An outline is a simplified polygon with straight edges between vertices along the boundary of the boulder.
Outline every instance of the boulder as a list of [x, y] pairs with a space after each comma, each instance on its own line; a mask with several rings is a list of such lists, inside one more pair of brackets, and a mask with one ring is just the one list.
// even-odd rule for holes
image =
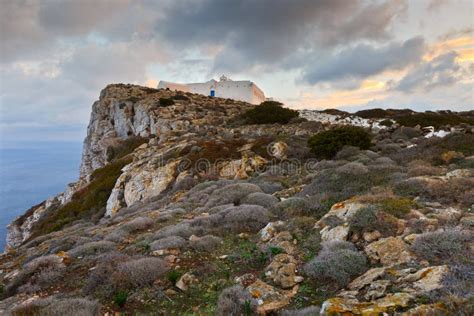
[[389, 238], [384, 238], [370, 244], [365, 247], [365, 251], [370, 259], [374, 261], [379, 261], [385, 266], [389, 266], [406, 263], [413, 259], [408, 250], [407, 244], [400, 238], [392, 237], [387, 237]]
[[329, 226], [324, 226], [326, 227], [322, 228], [320, 232], [322, 241], [346, 241], [349, 234], [349, 227], [346, 223], [345, 225], [340, 225], [333, 228]]
[[414, 298], [411, 294], [405, 293], [394, 293], [374, 301], [366, 302], [360, 302], [356, 299], [352, 298], [342, 298], [338, 297], [329, 299], [322, 304], [321, 315], [353, 315], [351, 314], [360, 315], [381, 315], [387, 313], [394, 312], [399, 309], [407, 307], [410, 301]]
[[265, 227], [261, 229], [259, 233], [261, 241], [266, 242], [270, 240], [278, 231], [278, 229], [282, 227], [282, 226], [286, 223], [282, 221], [278, 221], [276, 222], [272, 222], [268, 223]]
[[292, 287], [298, 283], [302, 282], [303, 278], [296, 275], [297, 267], [297, 262], [293, 256], [286, 254], [278, 254], [268, 266], [265, 270], [265, 276], [270, 280], [276, 285], [282, 288], [287, 289]]
[[192, 274], [188, 272], [189, 273], [186, 273], [177, 281], [175, 286], [179, 289], [183, 291], [187, 291], [190, 286], [194, 284], [198, 283], [198, 279]]
[[439, 289], [443, 287], [442, 282], [443, 277], [449, 272], [449, 268], [445, 265], [440, 266], [435, 266], [424, 268], [414, 273], [408, 275], [397, 280], [397, 283], [403, 284], [410, 289], [417, 292], [428, 292]]
[[386, 272], [386, 268], [382, 267], [383, 268], [373, 268], [367, 271], [367, 272], [353, 280], [348, 286], [347, 288], [351, 290], [356, 290], [358, 291], [365, 287], [369, 285], [376, 280], [382, 278]]
[[256, 281], [247, 287], [247, 289], [250, 293], [257, 301], [259, 305], [257, 309], [258, 313], [264, 315], [272, 311], [280, 309], [285, 306], [289, 304], [290, 300], [297, 292], [299, 286], [295, 286], [291, 291], [280, 290], [266, 283], [259, 279], [256, 280]]

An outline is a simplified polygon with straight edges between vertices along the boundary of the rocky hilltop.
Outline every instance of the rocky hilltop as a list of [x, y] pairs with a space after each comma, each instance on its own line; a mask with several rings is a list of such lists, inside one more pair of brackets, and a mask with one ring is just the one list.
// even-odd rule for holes
[[[101, 315], [114, 313], [172, 315], [346, 315], [350, 314], [377, 315], [472, 315], [474, 311], [473, 265], [474, 251], [474, 113], [434, 112], [419, 113], [409, 110], [369, 110], [354, 114], [334, 110], [293, 112], [272, 104], [257, 107], [243, 102], [131, 85], [116, 84], [107, 86], [93, 106], [83, 151], [79, 180], [67, 187], [66, 191], [33, 207], [8, 226], [8, 250], [0, 257], [0, 277], [2, 293], [1, 315]], [[281, 124], [256, 124], [263, 109]]]

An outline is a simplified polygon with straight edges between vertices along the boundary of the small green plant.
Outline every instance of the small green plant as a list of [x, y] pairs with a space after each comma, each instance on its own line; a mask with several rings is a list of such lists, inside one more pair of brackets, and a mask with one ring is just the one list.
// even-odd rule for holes
[[265, 101], [259, 105], [254, 108], [249, 110], [242, 115], [243, 119], [249, 124], [275, 124], [273, 123], [285, 124], [289, 123], [290, 120], [299, 116], [298, 110], [297, 111], [282, 107], [283, 104], [275, 101]]
[[351, 126], [346, 126], [322, 132], [311, 137], [308, 141], [308, 146], [310, 147], [311, 151], [317, 158], [324, 159], [331, 159], [345, 146], [351, 146], [358, 147], [361, 149], [369, 149], [371, 145], [371, 137], [369, 133], [361, 127]]
[[172, 100], [174, 99], [168, 98], [160, 98], [159, 101], [159, 106], [161, 107], [165, 107], [170, 106], [175, 104], [176, 103]]
[[282, 253], [283, 251], [283, 249], [279, 247], [271, 246], [270, 245], [269, 249], [273, 257], [274, 256], [275, 256]]
[[254, 314], [254, 309], [250, 300], [245, 300], [244, 305], [244, 311], [243, 311], [245, 316], [250, 316]]
[[167, 274], [167, 278], [174, 286], [178, 280], [179, 280], [182, 275], [182, 273], [176, 270], [172, 270]]
[[114, 302], [117, 306], [122, 307], [126, 304], [128, 297], [128, 293], [125, 291], [120, 290], [115, 294], [114, 298]]

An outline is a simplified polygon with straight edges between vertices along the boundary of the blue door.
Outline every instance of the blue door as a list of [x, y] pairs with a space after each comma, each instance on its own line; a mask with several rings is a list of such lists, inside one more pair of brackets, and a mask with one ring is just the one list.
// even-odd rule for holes
[[211, 97], [215, 97], [215, 90], [210, 90], [210, 95]]

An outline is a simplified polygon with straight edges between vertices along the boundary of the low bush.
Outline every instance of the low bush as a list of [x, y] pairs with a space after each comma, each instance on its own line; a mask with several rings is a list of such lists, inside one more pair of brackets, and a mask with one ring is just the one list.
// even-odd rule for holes
[[151, 218], [145, 217], [137, 217], [121, 226], [122, 227], [120, 228], [129, 233], [131, 233], [149, 228], [154, 224], [154, 222]]
[[424, 161], [420, 160], [415, 160], [411, 162], [410, 161], [408, 168], [408, 176], [410, 177], [425, 176], [437, 176], [441, 175], [447, 171], [443, 168], [434, 166]]
[[451, 151], [462, 153], [466, 157], [474, 155], [474, 134], [456, 133], [452, 133], [442, 138], [437, 137], [427, 138], [429, 139], [422, 138], [417, 145], [409, 148], [401, 148], [394, 144], [391, 144], [397, 148], [387, 153], [392, 159], [403, 165], [407, 164], [414, 160], [418, 160], [425, 161], [432, 165], [442, 165], [446, 163], [442, 158], [443, 153]]
[[416, 178], [411, 178], [406, 180], [398, 182], [394, 187], [394, 191], [401, 196], [413, 197], [414, 198], [418, 197], [426, 201], [435, 201], [444, 204], [457, 204], [463, 207], [469, 207], [474, 204], [474, 178], [453, 178], [446, 181], [432, 179], [434, 180], [427, 180]]
[[241, 200], [241, 204], [244, 204], [259, 205], [266, 208], [269, 208], [275, 205], [279, 200], [275, 197], [269, 194], [264, 193], [260, 192], [256, 192], [248, 195]]
[[367, 270], [367, 259], [365, 255], [355, 250], [355, 248], [351, 243], [343, 242], [339, 242], [335, 243], [328, 243], [324, 244], [323, 248], [318, 255], [304, 266], [304, 270], [310, 279], [319, 283], [319, 284], [331, 287], [341, 288], [345, 286], [355, 277], [363, 273]]
[[220, 189], [215, 190], [210, 196], [206, 206], [208, 208], [220, 205], [230, 204], [239, 205], [244, 198], [251, 193], [262, 192], [262, 190], [257, 185], [248, 183], [238, 183], [234, 184], [231, 184]]
[[153, 257], [145, 257], [124, 262], [118, 265], [117, 269], [117, 273], [120, 279], [122, 279], [121, 286], [125, 286], [128, 288], [137, 288], [145, 286], [150, 285], [158, 278], [166, 274], [169, 269], [165, 261], [161, 259]]
[[7, 297], [14, 295], [22, 288], [24, 292], [35, 292], [44, 288], [52, 285], [61, 277], [65, 267], [58, 256], [54, 255], [47, 255], [49, 256], [44, 256], [34, 259], [25, 265], [15, 277], [5, 286], [4, 295]]
[[300, 216], [311, 215], [311, 211], [312, 207], [311, 203], [306, 199], [299, 197], [292, 197], [277, 203], [272, 209], [272, 212], [281, 218], [291, 218], [296, 216]]
[[237, 285], [223, 290], [218, 299], [217, 306], [215, 314], [217, 316], [242, 316], [240, 315], [248, 316], [256, 314], [258, 305], [255, 299], [240, 285]]
[[178, 249], [183, 247], [186, 245], [186, 241], [184, 238], [177, 236], [170, 236], [155, 241], [151, 243], [150, 248], [153, 251], [172, 248], [173, 249]]
[[442, 113], [438, 112], [434, 112], [414, 113], [407, 115], [401, 116], [396, 118], [396, 120], [400, 125], [413, 127], [419, 125], [423, 127], [430, 126], [437, 128], [441, 127], [445, 125], [458, 125], [464, 123], [474, 125], [474, 120], [467, 117], [464, 117], [452, 112], [444, 111]]
[[349, 126], [346, 126], [322, 132], [315, 135], [308, 139], [308, 145], [312, 152], [317, 158], [324, 159], [331, 159], [345, 146], [351, 146], [358, 147], [361, 149], [368, 149], [371, 145], [371, 137], [369, 133], [361, 127]]
[[159, 106], [161, 107], [165, 107], [170, 106], [175, 104], [175, 103], [172, 98], [167, 98], [161, 97], [163, 98], [159, 98]]
[[191, 239], [189, 243], [191, 248], [196, 249], [194, 250], [201, 251], [210, 252], [222, 244], [222, 239], [218, 237], [211, 235], [205, 235], [205, 236], [194, 238], [196, 239]]
[[349, 227], [351, 232], [361, 234], [365, 232], [371, 232], [376, 230], [380, 232], [384, 237], [397, 235], [396, 234], [398, 228], [397, 219], [393, 216], [380, 210], [377, 206], [372, 205], [367, 207], [359, 209], [349, 221]]
[[221, 211], [210, 215], [196, 218], [190, 223], [190, 227], [194, 229], [196, 234], [204, 234], [214, 232], [222, 234], [225, 233], [236, 233], [247, 232], [251, 233], [256, 232], [265, 226], [270, 220], [268, 210], [260, 206], [254, 205], [241, 205], [239, 206], [234, 206], [228, 207]]
[[90, 274], [83, 290], [85, 294], [99, 294], [103, 296], [108, 297], [119, 292], [151, 285], [156, 279], [165, 275], [169, 269], [165, 261], [161, 259], [153, 257], [134, 258], [118, 253], [110, 253], [99, 259], [97, 266]]
[[282, 107], [283, 104], [275, 101], [265, 101], [259, 105], [249, 110], [242, 115], [242, 117], [246, 122], [248, 124], [273, 124], [277, 123], [282, 124], [286, 124], [290, 122], [290, 120], [299, 116], [299, 112], [297, 111]]
[[368, 167], [361, 163], [357, 162], [350, 162], [348, 163], [343, 165], [337, 168], [336, 171], [340, 173], [349, 175], [358, 176], [363, 175], [368, 173], [369, 171]]
[[[386, 166], [382, 165], [369, 166], [367, 173], [359, 172], [364, 168], [358, 168], [351, 163], [351, 167], [337, 168], [327, 168], [316, 173], [309, 184], [304, 187], [302, 191], [297, 194], [297, 196], [304, 197], [308, 197], [312, 205], [312, 211], [314, 215], [320, 216], [324, 215], [330, 208], [333, 204], [355, 196], [364, 194], [370, 192], [374, 187], [385, 186], [395, 181], [394, 177], [399, 167]], [[358, 172], [357, 175], [345, 172]]]
[[442, 293], [457, 297], [463, 298], [467, 298], [472, 297], [472, 293], [474, 293], [474, 265], [471, 260], [465, 264], [457, 265], [450, 266], [448, 273], [443, 276], [442, 281], [444, 288], [442, 289]]
[[381, 211], [385, 212], [394, 216], [398, 218], [402, 218], [406, 216], [416, 204], [412, 199], [406, 198], [397, 198], [388, 198], [378, 202], [378, 206]]
[[92, 256], [105, 253], [105, 252], [109, 252], [115, 249], [116, 245], [114, 242], [102, 240], [103, 241], [96, 241], [87, 243], [74, 248], [70, 250], [69, 254], [73, 257], [79, 257]]
[[428, 261], [432, 264], [467, 263], [473, 258], [469, 258], [470, 250], [469, 243], [473, 242], [473, 237], [472, 233], [453, 230], [446, 230], [448, 231], [429, 232], [417, 237], [412, 245], [411, 250], [420, 258]]
[[83, 298], [61, 298], [50, 297], [46, 298], [40, 298], [18, 305], [11, 310], [11, 316], [32, 316], [36, 315], [53, 316], [67, 315], [88, 316], [97, 316], [101, 315], [100, 310], [100, 306], [97, 301], [93, 301]]

